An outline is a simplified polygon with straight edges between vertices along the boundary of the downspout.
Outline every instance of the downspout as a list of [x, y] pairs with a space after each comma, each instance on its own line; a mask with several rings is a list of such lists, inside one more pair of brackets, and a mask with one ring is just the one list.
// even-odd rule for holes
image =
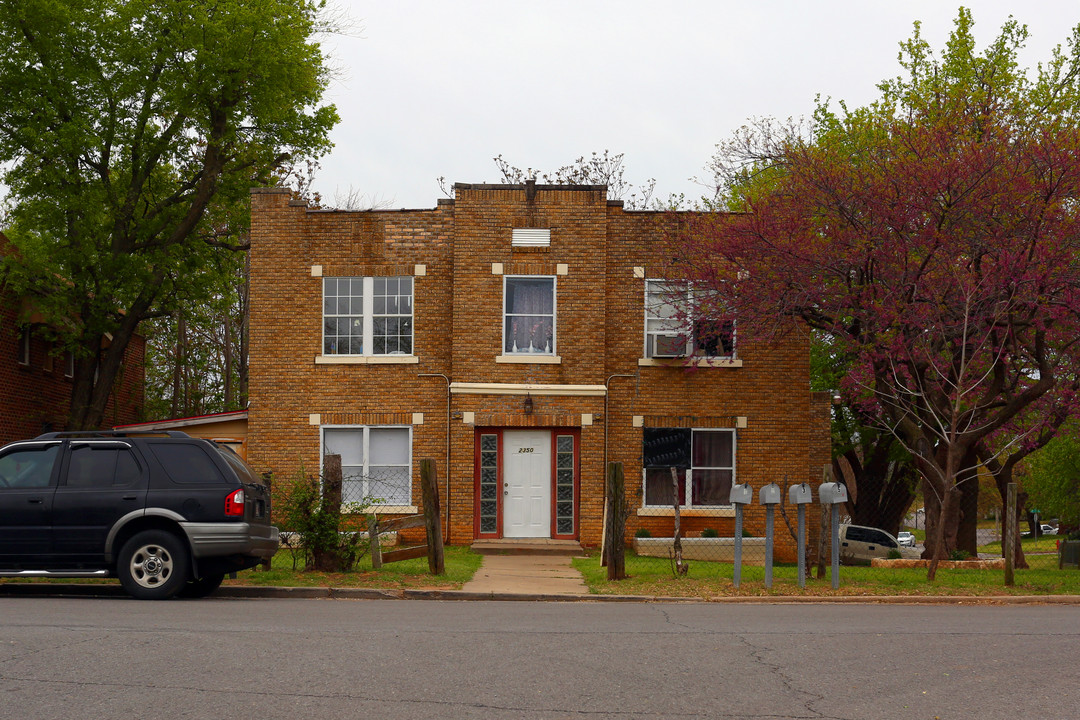
[[605, 389], [604, 402], [604, 458], [602, 471], [603, 475], [604, 495], [605, 499], [602, 522], [601, 547], [601, 556], [603, 560], [603, 551], [606, 544], [607, 516], [609, 511], [606, 490], [606, 477], [609, 453], [608, 445], [609, 425], [609, 385], [612, 379], [617, 377], [622, 378], [635, 378], [640, 380], [638, 373], [628, 374], [617, 373], [608, 376], [604, 384]]
[[450, 389], [451, 381], [447, 375], [440, 373], [420, 373], [417, 377], [441, 377], [446, 382], [446, 399], [445, 462], [444, 470], [446, 491], [444, 537], [443, 542], [449, 545], [451, 536], [450, 515], [451, 509], [450, 494], [450, 477], [451, 441], [451, 394]]

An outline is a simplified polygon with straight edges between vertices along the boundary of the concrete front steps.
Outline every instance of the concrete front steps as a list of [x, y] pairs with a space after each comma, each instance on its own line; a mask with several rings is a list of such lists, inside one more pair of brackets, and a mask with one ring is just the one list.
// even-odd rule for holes
[[542, 538], [533, 538], [517, 539], [476, 540], [470, 547], [473, 551], [483, 555], [536, 555], [579, 556], [584, 554], [583, 548], [579, 542], [571, 540], [558, 540]]

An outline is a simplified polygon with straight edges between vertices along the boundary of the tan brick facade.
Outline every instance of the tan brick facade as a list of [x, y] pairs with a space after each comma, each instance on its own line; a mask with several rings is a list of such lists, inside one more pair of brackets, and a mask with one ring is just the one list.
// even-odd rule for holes
[[[280, 478], [319, 472], [321, 428], [332, 426], [411, 426], [412, 499], [419, 502], [418, 459], [436, 458], [450, 543], [469, 543], [482, 532], [478, 514], [482, 436], [498, 440], [500, 483], [509, 472], [502, 445], [529, 439], [515, 430], [534, 429], [551, 440], [550, 461], [555, 467], [557, 447], [574, 447], [573, 523], [556, 507], [557, 487], [550, 489], [551, 536], [572, 537], [591, 547], [602, 539], [604, 460], [623, 462], [632, 512], [627, 525], [628, 539], [641, 526], [656, 535], [671, 534], [671, 509], [642, 507], [642, 445], [644, 428], [735, 428], [735, 478], [756, 488], [769, 482], [818, 482], [829, 452], [827, 399], [810, 397], [807, 344], [797, 336], [778, 349], [739, 345], [737, 364], [687, 369], [683, 361], [644, 361], [645, 279], [662, 279], [664, 215], [630, 211], [608, 200], [603, 186], [458, 185], [454, 201], [440, 201], [435, 209], [361, 212], [315, 211], [293, 201], [285, 190], [253, 190], [252, 209], [249, 458], [258, 471], [271, 470]], [[414, 289], [414, 339], [412, 355], [348, 358], [323, 355], [323, 278], [411, 276]], [[515, 275], [555, 279], [554, 347], [541, 357], [503, 352], [504, 282]], [[735, 522], [730, 507], [684, 509], [682, 526], [691, 536], [708, 527], [730, 536]], [[510, 241], [515, 228], [550, 229], [550, 246], [514, 247]], [[746, 526], [757, 535], [764, 527], [764, 512], [756, 504], [747, 510]], [[485, 537], [504, 533], [501, 504], [499, 527]]]

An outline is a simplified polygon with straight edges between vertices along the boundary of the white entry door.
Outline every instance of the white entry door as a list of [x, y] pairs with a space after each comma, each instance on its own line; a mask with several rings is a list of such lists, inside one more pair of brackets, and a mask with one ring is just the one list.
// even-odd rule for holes
[[503, 538], [523, 538], [550, 537], [551, 487], [551, 432], [544, 430], [508, 430], [503, 432]]

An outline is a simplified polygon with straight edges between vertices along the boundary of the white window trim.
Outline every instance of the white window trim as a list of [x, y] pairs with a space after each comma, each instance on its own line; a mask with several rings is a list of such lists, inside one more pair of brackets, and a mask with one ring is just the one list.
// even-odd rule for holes
[[687, 285], [684, 289], [689, 315], [693, 316], [695, 309], [695, 294], [692, 287], [681, 281], [672, 281], [661, 278], [646, 278], [644, 283], [643, 332], [642, 357], [638, 361], [638, 366], [683, 366], [690, 365], [696, 367], [743, 367], [738, 355], [737, 337], [733, 335], [733, 347], [731, 355], [705, 355], [698, 353], [697, 344], [692, 330], [688, 333], [683, 356], [653, 356], [649, 354], [649, 335], [670, 334], [657, 332], [651, 333], [648, 328], [649, 318], [649, 286], [654, 283], [670, 283], [676, 285]]
[[[409, 354], [401, 353], [375, 354], [372, 350], [374, 346], [374, 283], [376, 276], [346, 276], [318, 277], [322, 290], [321, 294], [320, 331], [320, 354], [315, 357], [315, 364], [411, 364], [419, 362], [415, 352], [416, 292], [416, 276], [396, 275], [394, 276], [377, 276], [387, 278], [408, 278], [412, 281], [411, 286], [412, 311], [409, 315], [411, 321], [411, 342], [414, 352]], [[325, 309], [326, 296], [325, 283], [327, 279], [361, 279], [363, 283], [362, 343], [365, 350], [362, 354], [342, 353], [325, 354], [325, 321], [327, 317]], [[402, 313], [396, 317], [405, 317]]]
[[[693, 470], [696, 468], [692, 465], [686, 469], [685, 479], [687, 503], [680, 506], [680, 515], [685, 511], [703, 512], [708, 513], [714, 511], [733, 510], [733, 505], [729, 503], [720, 505], [694, 505], [692, 492]], [[712, 432], [728, 432], [732, 438], [731, 476], [733, 485], [738, 482], [737, 475], [738, 434], [734, 428], [723, 428], [696, 427], [691, 429], [691, 446], [690, 450], [691, 464], [693, 460], [693, 433], [705, 431]], [[674, 514], [673, 508], [668, 505], [646, 505], [646, 480], [648, 468], [643, 465], [641, 471], [641, 507], [638, 515], [661, 515]], [[715, 469], [725, 470], [730, 468], [724, 467], [701, 467], [702, 471]]]
[[[500, 319], [502, 327], [499, 357], [504, 358], [496, 362], [516, 362], [508, 358], [524, 358], [523, 362], [545, 362], [541, 358], [551, 358], [561, 363], [561, 358], [558, 354], [558, 324], [557, 317], [558, 301], [558, 281], [556, 275], [504, 275]], [[550, 352], [536, 352], [520, 351], [516, 353], [506, 351], [506, 333], [507, 319], [506, 303], [507, 281], [516, 279], [550, 279], [552, 284], [552, 346]]]
[[[324, 469], [325, 445], [325, 430], [348, 430], [361, 431], [363, 436], [364, 476], [369, 475], [370, 441], [370, 429], [394, 429], [407, 431], [409, 447], [408, 451], [409, 461], [408, 475], [409, 479], [409, 494], [410, 504], [413, 500], [413, 444], [413, 429], [411, 425], [347, 425], [329, 424], [320, 426], [319, 470], [321, 479]], [[417, 513], [417, 507], [413, 504], [406, 505], [384, 504], [371, 504], [370, 509], [384, 514], [391, 513]], [[343, 495], [342, 504], [347, 504]]]

